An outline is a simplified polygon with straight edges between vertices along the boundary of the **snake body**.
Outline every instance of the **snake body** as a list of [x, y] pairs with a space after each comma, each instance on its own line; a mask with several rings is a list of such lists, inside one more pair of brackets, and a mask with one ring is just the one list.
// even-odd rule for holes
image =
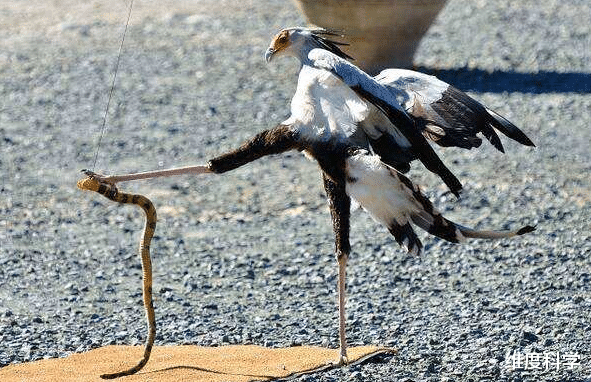
[[98, 179], [91, 171], [83, 170], [87, 177], [77, 182], [77, 187], [83, 190], [87, 190], [96, 192], [115, 202], [126, 204], [133, 204], [139, 206], [144, 210], [146, 217], [146, 222], [144, 228], [139, 250], [142, 262], [143, 278], [143, 301], [146, 313], [148, 326], [148, 334], [143, 357], [137, 365], [127, 370], [115, 373], [100, 375], [104, 379], [112, 379], [133, 374], [137, 372], [143, 368], [149, 359], [154, 342], [156, 332], [155, 317], [154, 309], [152, 299], [152, 269], [150, 255], [150, 243], [156, 229], [157, 216], [155, 208], [150, 200], [143, 195], [126, 193], [119, 191], [115, 185]]

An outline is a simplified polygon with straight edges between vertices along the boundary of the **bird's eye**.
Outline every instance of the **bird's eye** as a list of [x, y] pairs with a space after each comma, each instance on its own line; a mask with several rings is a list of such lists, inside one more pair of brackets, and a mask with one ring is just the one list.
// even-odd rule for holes
[[287, 43], [289, 38], [289, 34], [285, 31], [279, 35], [276, 41], [278, 42], [276, 43], [282, 44], [282, 45]]

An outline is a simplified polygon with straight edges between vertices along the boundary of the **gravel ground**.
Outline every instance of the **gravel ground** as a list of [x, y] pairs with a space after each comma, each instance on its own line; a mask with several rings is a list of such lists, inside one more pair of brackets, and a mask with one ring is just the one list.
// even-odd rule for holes
[[[416, 58], [416, 66], [464, 89], [522, 127], [539, 147], [531, 150], [505, 140], [506, 156], [487, 146], [474, 151], [446, 150], [443, 158], [466, 185], [461, 201], [450, 197], [441, 183], [417, 164], [410, 175], [450, 219], [480, 228], [510, 228], [537, 223], [537, 232], [512, 240], [452, 245], [424, 235], [425, 256], [408, 257], [386, 232], [361, 211], [354, 213], [348, 284], [348, 332], [350, 344], [375, 344], [398, 347], [400, 353], [383, 361], [296, 379], [300, 381], [591, 381], [591, 307], [589, 259], [591, 252], [591, 152], [591, 4], [587, 1], [451, 1], [425, 38]], [[98, 195], [75, 189], [80, 169], [92, 166], [126, 11], [125, 1], [52, 2], [45, 5], [9, 0], [0, 4], [0, 187], [0, 366], [79, 352], [109, 344], [142, 344], [146, 333], [140, 291], [141, 269], [136, 247], [144, 217], [135, 208], [117, 206]], [[214, 345], [243, 343], [282, 347], [303, 344], [337, 347], [336, 272], [329, 214], [316, 165], [296, 153], [264, 159], [224, 176], [132, 182], [121, 188], [150, 196], [158, 208], [159, 224], [152, 246], [158, 331], [156, 343]], [[240, 2], [194, 1], [137, 4], [125, 45], [117, 84], [96, 167], [98, 172], [119, 173], [200, 163], [287, 117], [298, 64], [285, 59], [268, 66], [261, 57], [272, 35], [280, 28], [304, 23], [291, 2], [273, 0]], [[511, 354], [558, 355], [561, 363], [513, 370]], [[581, 357], [570, 369], [565, 362], [569, 353]]]

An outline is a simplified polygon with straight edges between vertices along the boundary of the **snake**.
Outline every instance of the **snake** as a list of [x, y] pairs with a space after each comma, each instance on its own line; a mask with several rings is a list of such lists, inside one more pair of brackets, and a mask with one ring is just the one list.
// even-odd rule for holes
[[143, 357], [136, 366], [119, 372], [101, 375], [100, 377], [104, 379], [113, 379], [134, 374], [143, 368], [148, 362], [154, 343], [156, 332], [155, 314], [152, 297], [152, 268], [150, 254], [150, 244], [156, 228], [157, 217], [156, 210], [152, 202], [145, 196], [138, 194], [132, 194], [119, 191], [114, 183], [110, 183], [91, 171], [87, 170], [81, 170], [87, 177], [77, 182], [77, 187], [82, 190], [94, 191], [115, 202], [126, 204], [131, 204], [141, 207], [145, 213], [146, 219], [142, 237], [140, 241], [139, 250], [142, 262], [143, 280], [143, 302], [146, 313], [148, 328], [148, 335], [146, 341]]

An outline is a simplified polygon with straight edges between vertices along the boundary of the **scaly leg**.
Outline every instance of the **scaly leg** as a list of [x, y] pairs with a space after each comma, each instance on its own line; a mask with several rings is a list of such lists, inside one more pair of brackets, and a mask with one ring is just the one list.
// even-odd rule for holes
[[335, 251], [338, 264], [338, 295], [339, 317], [339, 334], [340, 350], [338, 364], [343, 365], [348, 363], [347, 356], [346, 329], [346, 319], [345, 306], [346, 300], [345, 296], [346, 286], [346, 265], [350, 249], [349, 237], [350, 199], [346, 193], [344, 179], [342, 182], [336, 183], [324, 174], [324, 185], [329, 201], [335, 236]]
[[346, 254], [337, 255], [338, 265], [339, 266], [338, 273], [338, 283], [339, 317], [339, 333], [340, 351], [338, 364], [343, 365], [348, 364], [347, 354], [346, 331], [345, 323], [346, 324], [345, 308], [346, 298], [345, 291], [346, 293], [346, 264], [348, 257]]
[[94, 178], [102, 182], [108, 183], [113, 185], [120, 182], [144, 179], [149, 179], [159, 177], [168, 177], [178, 175], [190, 174], [195, 175], [214, 172], [207, 166], [205, 166], [190, 166], [163, 170], [159, 170], [136, 173], [121, 175], [104, 176], [95, 173], [89, 170], [82, 170], [85, 174]]
[[165, 170], [159, 170], [122, 175], [116, 175], [104, 177], [104, 180], [111, 183], [116, 183], [125, 181], [154, 178], [159, 177], [168, 177], [178, 175], [183, 175], [187, 174], [196, 175], [208, 173], [212, 172], [208, 166], [202, 165], [200, 166], [190, 166], [178, 168], [169, 169]]

